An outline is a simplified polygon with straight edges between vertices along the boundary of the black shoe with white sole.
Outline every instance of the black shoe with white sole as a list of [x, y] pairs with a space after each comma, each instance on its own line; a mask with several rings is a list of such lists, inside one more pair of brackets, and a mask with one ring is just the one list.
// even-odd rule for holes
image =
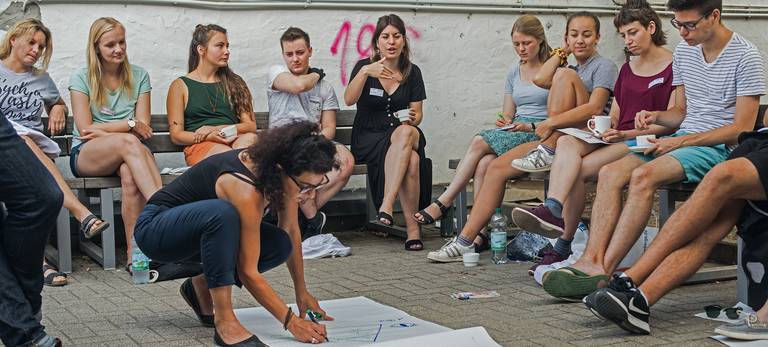
[[[610, 285], [595, 292], [593, 303], [594, 307], [590, 307], [594, 314], [610, 321], [622, 328], [633, 333], [650, 334], [649, 319], [649, 308], [646, 300], [640, 291], [634, 285], [632, 281], [629, 277], [619, 277], [614, 275]], [[585, 299], [585, 304], [589, 306]]]
[[606, 318], [602, 317], [595, 309], [595, 301], [596, 295], [603, 289], [601, 289], [591, 293], [583, 298], [582, 301], [589, 310], [596, 316], [600, 319], [602, 320], [606, 320]]

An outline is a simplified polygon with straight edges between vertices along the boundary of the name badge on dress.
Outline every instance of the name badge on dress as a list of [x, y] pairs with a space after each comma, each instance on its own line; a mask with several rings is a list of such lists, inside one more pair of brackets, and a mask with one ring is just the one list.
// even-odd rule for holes
[[115, 109], [105, 106], [100, 110], [100, 114], [101, 113], [112, 116], [115, 114]]
[[664, 77], [660, 77], [650, 82], [648, 86], [649, 89], [654, 86], [656, 85], [663, 84], [664, 82]]
[[384, 92], [382, 89], [372, 88], [370, 88], [370, 95], [375, 96], [382, 97]]

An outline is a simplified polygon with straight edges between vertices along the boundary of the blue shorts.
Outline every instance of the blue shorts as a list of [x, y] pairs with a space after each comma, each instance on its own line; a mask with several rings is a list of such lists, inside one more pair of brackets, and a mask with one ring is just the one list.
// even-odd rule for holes
[[[671, 156], [678, 160], [683, 167], [687, 179], [682, 182], [684, 183], [701, 182], [705, 175], [710, 170], [716, 165], [726, 160], [730, 152], [723, 144], [715, 146], [691, 146], [680, 148], [666, 154]], [[631, 153], [648, 162], [659, 157], [653, 154], [647, 155], [640, 153]], [[666, 136], [660, 138], [675, 137], [689, 134], [687, 133], [678, 133]]]

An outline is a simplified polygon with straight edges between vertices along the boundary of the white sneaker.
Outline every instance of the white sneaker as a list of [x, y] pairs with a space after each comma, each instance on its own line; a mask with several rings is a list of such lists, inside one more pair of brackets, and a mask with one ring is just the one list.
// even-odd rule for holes
[[540, 145], [531, 150], [523, 157], [512, 161], [511, 166], [519, 170], [527, 172], [537, 172], [548, 171], [550, 170], [554, 159], [554, 155], [551, 155]]
[[439, 251], [430, 252], [427, 257], [430, 260], [438, 262], [458, 262], [463, 261], [463, 253], [474, 252], [474, 244], [467, 247], [460, 244], [455, 240], [458, 238], [453, 238], [441, 247]]

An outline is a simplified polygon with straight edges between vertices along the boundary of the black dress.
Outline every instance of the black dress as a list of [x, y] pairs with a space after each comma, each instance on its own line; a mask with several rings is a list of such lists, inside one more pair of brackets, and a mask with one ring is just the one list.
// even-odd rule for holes
[[[410, 102], [417, 102], [426, 99], [425, 89], [420, 69], [414, 63], [409, 78], [404, 84], [399, 85], [392, 95], [388, 94], [377, 78], [368, 77], [357, 102], [357, 111], [353, 124], [353, 129], [351, 139], [351, 151], [357, 164], [366, 164], [368, 168], [368, 176], [375, 208], [379, 209], [382, 203], [384, 193], [385, 165], [386, 154], [391, 144], [391, 135], [398, 126], [405, 126], [396, 117], [394, 113], [400, 110], [409, 108]], [[426, 143], [425, 136], [417, 126], [420, 138], [417, 153], [420, 158], [419, 167], [420, 188], [419, 209], [425, 208], [430, 204], [432, 183], [431, 170], [431, 164], [427, 160], [424, 150]], [[357, 62], [351, 74], [350, 81], [353, 80], [362, 67], [371, 63], [368, 57]]]

